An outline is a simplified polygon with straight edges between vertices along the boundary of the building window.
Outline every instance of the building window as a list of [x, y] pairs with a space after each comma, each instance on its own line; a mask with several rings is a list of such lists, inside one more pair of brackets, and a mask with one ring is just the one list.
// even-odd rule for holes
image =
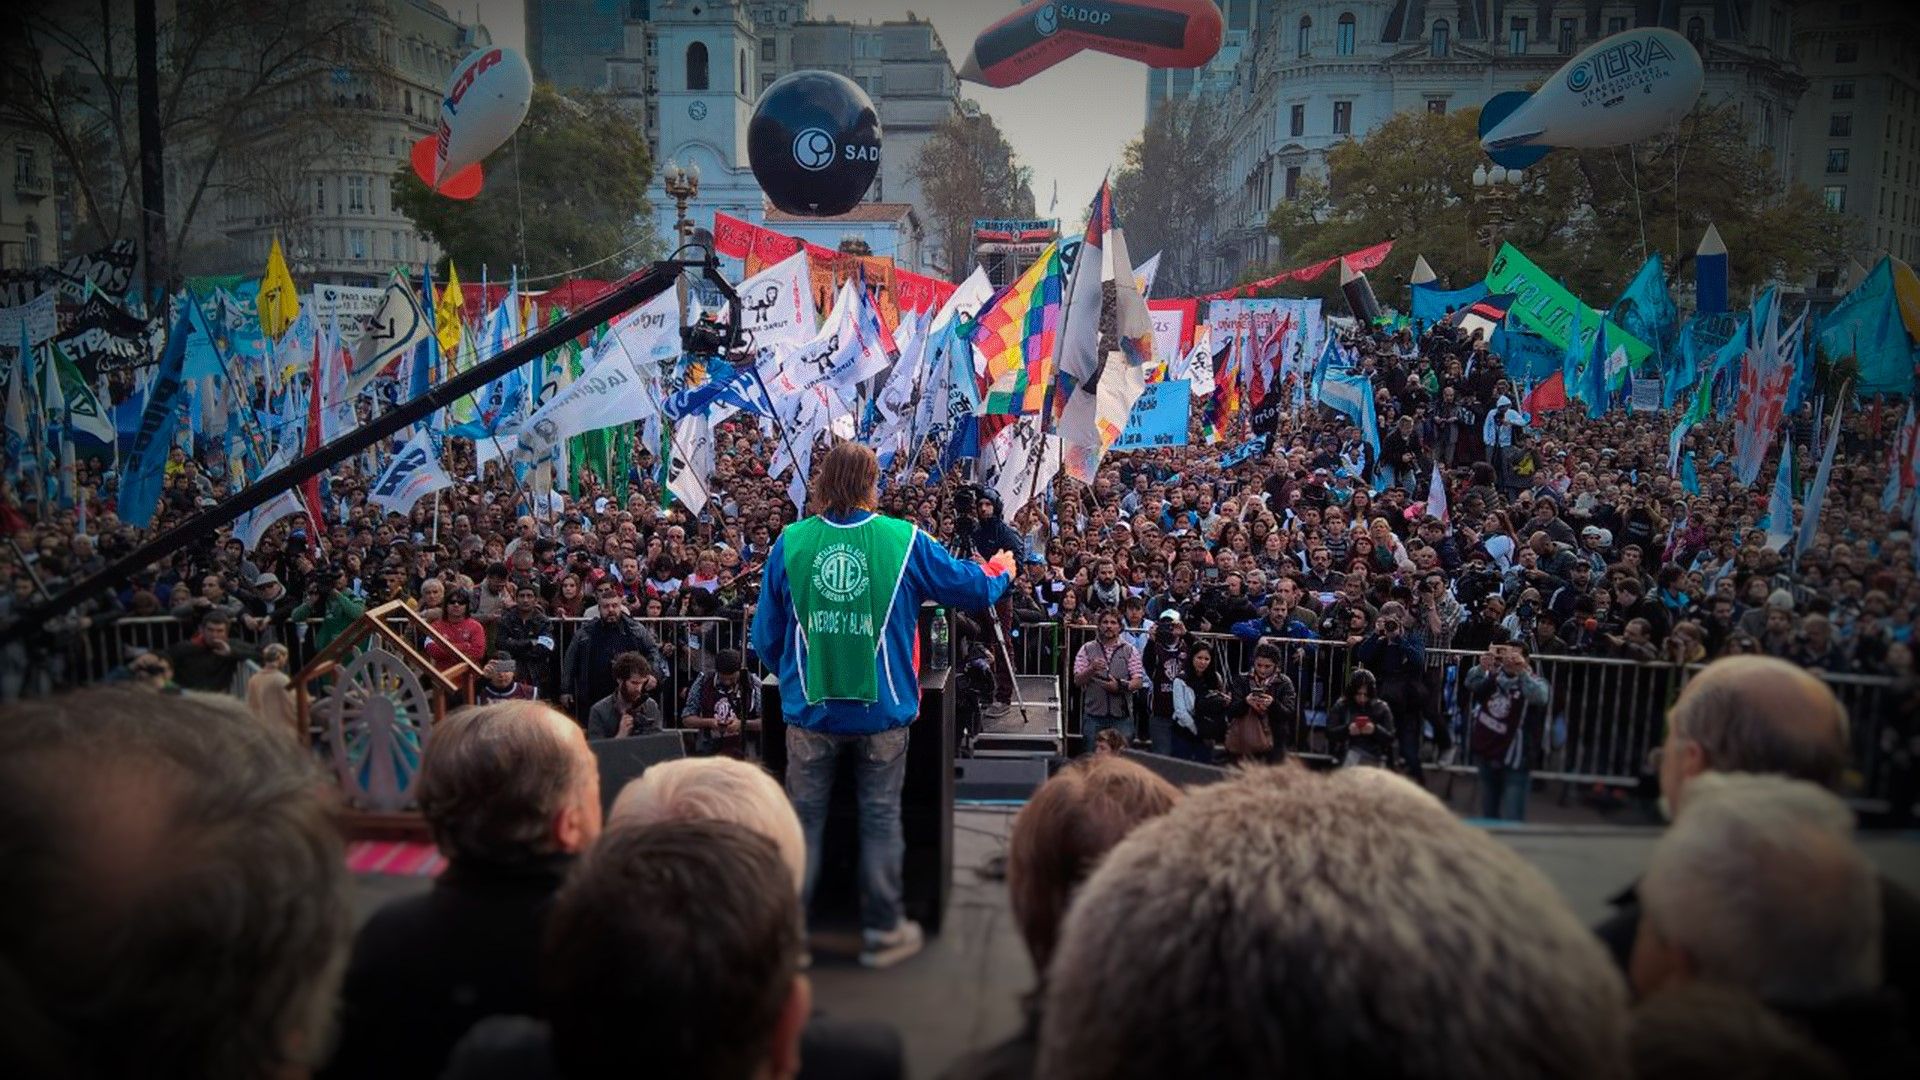
[[1312, 22], [1310, 16], [1303, 15], [1300, 19], [1298, 24], [1296, 42], [1296, 56], [1302, 58], [1308, 57], [1310, 53], [1310, 38]]
[[347, 178], [347, 207], [348, 211], [364, 212], [366, 208], [366, 181], [364, 176], [352, 175]]
[[1336, 51], [1338, 55], [1347, 56], [1354, 54], [1356, 41], [1356, 17], [1350, 13], [1343, 13], [1338, 19], [1337, 28]]
[[404, 110], [406, 115], [413, 116], [413, 96], [410, 89], [403, 90]]
[[1829, 137], [1851, 137], [1851, 114], [1834, 114], [1830, 116]]
[[39, 266], [42, 261], [40, 230], [37, 221], [29, 219], [24, 223], [23, 268], [31, 268]]
[[1823, 200], [1829, 210], [1836, 213], [1845, 211], [1845, 187], [1840, 185], [1826, 185], [1823, 190]]
[[1574, 50], [1576, 39], [1576, 32], [1577, 20], [1573, 18], [1563, 18], [1559, 20], [1558, 35], [1558, 51], [1563, 55], [1570, 55]]
[[350, 257], [356, 260], [364, 260], [367, 256], [367, 230], [355, 228], [347, 230], [347, 235]]
[[1291, 107], [1290, 114], [1290, 136], [1295, 137], [1300, 137], [1304, 135], [1306, 106], [1302, 104], [1296, 104]]
[[696, 41], [688, 46], [685, 57], [686, 73], [686, 89], [692, 91], [706, 91], [710, 89], [709, 68], [709, 54], [706, 44]]
[[1426, 99], [1426, 109], [1429, 114], [1438, 115], [1444, 115], [1446, 112], [1446, 98], [1434, 97]]
[[1446, 19], [1434, 21], [1431, 32], [1430, 55], [1434, 57], [1447, 57], [1450, 53], [1450, 24]]
[[1620, 33], [1625, 31], [1627, 27], [1627, 19], [1623, 16], [1613, 16], [1608, 19], [1607, 24], [1607, 31], [1609, 35]]
[[16, 146], [16, 183], [31, 184], [37, 180], [36, 154], [32, 146]]
[[1859, 54], [1858, 44], [1854, 42], [1840, 42], [1835, 44], [1835, 52], [1834, 59], [1836, 63], [1850, 63], [1857, 62]]
[[777, 58], [777, 42], [770, 38], [761, 42], [760, 58], [764, 62], [774, 62]]
[[315, 177], [314, 208], [316, 213], [326, 213], [326, 187], [324, 177]]
[[737, 82], [739, 95], [743, 97], [747, 94], [747, 55], [745, 50], [739, 50], [738, 55]]
[[1352, 101], [1336, 101], [1333, 106], [1333, 134], [1349, 134], [1351, 129]]
[[1827, 156], [1826, 173], [1831, 174], [1844, 174], [1849, 171], [1850, 161], [1850, 150], [1842, 148], [1828, 149]]
[[1286, 199], [1290, 201], [1298, 199], [1299, 187], [1301, 175], [1301, 166], [1290, 166], [1285, 169], [1284, 180], [1284, 194]]
[[775, 80], [775, 76], [770, 73], [763, 73], [760, 77], [760, 87], [762, 94], [770, 87]]
[[1690, 43], [1698, 50], [1703, 49], [1706, 38], [1704, 19], [1698, 16], [1694, 16], [1689, 19], [1686, 25], [1685, 35]]
[[1855, 87], [1854, 81], [1849, 80], [1844, 81], [1835, 81], [1832, 85], [1831, 98], [1836, 101], [1854, 99]]
[[1509, 41], [1508, 45], [1510, 53], [1514, 55], [1522, 55], [1526, 53], [1528, 45], [1528, 19], [1524, 17], [1515, 17], [1510, 20]]

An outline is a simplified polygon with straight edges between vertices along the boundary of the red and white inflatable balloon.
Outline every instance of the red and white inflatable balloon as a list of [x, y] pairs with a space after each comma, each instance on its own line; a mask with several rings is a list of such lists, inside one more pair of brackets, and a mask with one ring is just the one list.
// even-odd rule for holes
[[410, 158], [415, 172], [434, 192], [456, 199], [469, 199], [481, 190], [483, 180], [479, 162], [513, 135], [528, 113], [534, 81], [526, 59], [515, 50], [500, 46], [488, 46], [469, 55], [450, 73], [437, 132], [416, 142]]
[[959, 73], [960, 78], [999, 88], [1014, 85], [1086, 49], [1103, 52], [1156, 67], [1191, 68], [1205, 64], [1220, 48], [1224, 31], [1221, 13], [1213, 0], [1086, 0], [1077, 2], [1033, 0], [979, 34]]

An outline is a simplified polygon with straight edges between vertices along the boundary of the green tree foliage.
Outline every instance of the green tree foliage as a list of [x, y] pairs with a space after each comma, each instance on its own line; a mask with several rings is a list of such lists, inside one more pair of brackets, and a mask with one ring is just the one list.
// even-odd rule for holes
[[[1611, 303], [1651, 251], [1661, 251], [1676, 289], [1689, 280], [1693, 251], [1709, 222], [1717, 225], [1728, 247], [1735, 289], [1796, 277], [1844, 258], [1851, 225], [1801, 185], [1782, 187], [1775, 178], [1770, 152], [1755, 147], [1733, 109], [1699, 109], [1670, 132], [1634, 145], [1586, 151], [1555, 151], [1527, 171], [1524, 189], [1502, 200], [1477, 197], [1470, 179], [1476, 166], [1488, 163], [1478, 147], [1476, 109], [1438, 115], [1421, 112], [1400, 113], [1362, 139], [1343, 143], [1328, 153], [1328, 176], [1303, 180], [1299, 198], [1276, 206], [1267, 223], [1287, 251], [1287, 265], [1307, 263], [1391, 238], [1397, 242], [1388, 261], [1368, 275], [1384, 302], [1405, 306], [1405, 280], [1421, 254], [1450, 287], [1461, 287], [1483, 275], [1493, 237], [1512, 242], [1593, 305]], [[1337, 291], [1337, 277], [1331, 274], [1315, 284], [1324, 295]]]
[[1190, 100], [1173, 100], [1156, 110], [1142, 134], [1124, 148], [1122, 166], [1113, 179], [1114, 196], [1127, 234], [1129, 250], [1138, 262], [1158, 251], [1162, 256], [1155, 289], [1162, 295], [1187, 295], [1199, 290], [1202, 224], [1212, 216], [1220, 198], [1213, 180], [1227, 144], [1215, 111]]
[[962, 109], [942, 122], [923, 146], [912, 170], [932, 220], [930, 229], [950, 275], [961, 278], [973, 264], [972, 228], [975, 218], [1030, 217], [1034, 211], [1030, 168], [1019, 165], [1011, 146], [994, 122], [971, 102], [964, 102]]
[[592, 276], [614, 277], [659, 254], [647, 193], [654, 171], [644, 129], [612, 99], [596, 95], [563, 96], [543, 83], [536, 87], [529, 113], [515, 137], [485, 160], [485, 189], [471, 200], [454, 200], [432, 193], [408, 167], [396, 173], [395, 205], [460, 266], [520, 267], [523, 275], [548, 275], [590, 265]]

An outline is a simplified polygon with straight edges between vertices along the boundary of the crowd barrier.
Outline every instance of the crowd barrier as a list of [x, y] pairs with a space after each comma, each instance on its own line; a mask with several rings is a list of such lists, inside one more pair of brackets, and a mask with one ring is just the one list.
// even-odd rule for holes
[[[1631, 786], [1648, 773], [1650, 754], [1664, 739], [1666, 709], [1698, 667], [1597, 658], [1544, 655], [1533, 657], [1533, 668], [1551, 685], [1546, 763], [1535, 777], [1578, 785]], [[1298, 710], [1287, 731], [1275, 732], [1295, 754], [1322, 755], [1328, 750], [1323, 734], [1327, 707], [1340, 693], [1355, 663], [1346, 642], [1267, 638], [1282, 650], [1282, 669], [1297, 690]], [[675, 725], [689, 687], [722, 649], [740, 650], [752, 675], [761, 673], [748, 645], [748, 622], [742, 618], [642, 618], [669, 659], [658, 693], [667, 725]], [[50, 660], [58, 686], [84, 685], [105, 680], [140, 650], [166, 650], [189, 636], [188, 624], [169, 617], [117, 619], [76, 632]], [[1895, 703], [1893, 681], [1884, 677], [1816, 672], [1836, 694], [1850, 717], [1854, 757], [1851, 795], [1868, 800], [1883, 799], [1890, 779], [1884, 738]], [[1464, 679], [1479, 653], [1437, 648], [1426, 650], [1427, 676], [1417, 707], [1431, 747], [1453, 747], [1448, 763], [1428, 766], [1468, 773], [1476, 766], [1465, 731]], [[1058, 677], [1070, 747], [1079, 745], [1080, 695], [1071, 678], [1073, 657], [1096, 633], [1092, 626], [1043, 622], [1008, 627], [1008, 648], [1017, 674]], [[290, 650], [290, 670], [298, 670], [317, 649], [315, 624], [279, 624], [260, 635], [238, 635], [253, 643], [277, 640]], [[560, 663], [585, 619], [553, 619], [555, 648], [548, 666], [532, 674], [544, 697], [558, 696]], [[1189, 633], [1214, 645], [1226, 673], [1248, 671], [1256, 642], [1229, 634]]]
[[[1533, 668], [1550, 686], [1545, 765], [1534, 777], [1579, 785], [1633, 786], [1649, 774], [1651, 753], [1664, 741], [1666, 711], [1698, 666], [1586, 657], [1542, 655], [1531, 658]], [[1326, 755], [1324, 728], [1327, 707], [1339, 696], [1356, 663], [1346, 642], [1265, 637], [1282, 651], [1282, 671], [1295, 686], [1299, 706], [1288, 731], [1274, 733], [1296, 754]], [[1817, 672], [1848, 712], [1853, 753], [1849, 795], [1868, 801], [1885, 799], [1890, 776], [1884, 739], [1894, 706], [1894, 681], [1886, 677]], [[1396, 697], [1413, 698], [1431, 750], [1452, 747], [1447, 763], [1425, 766], [1469, 773], [1477, 767], [1466, 732], [1468, 709], [1463, 680], [1482, 654], [1464, 650], [1427, 648], [1425, 685]], [[1046, 622], [1015, 626], [1009, 636], [1013, 666], [1019, 674], [1058, 676], [1066, 730], [1077, 740], [1080, 729], [1080, 695], [1071, 678], [1074, 655], [1095, 636], [1095, 627]], [[1188, 637], [1212, 643], [1225, 671], [1236, 675], [1250, 670], [1256, 641], [1227, 634], [1189, 632]]]

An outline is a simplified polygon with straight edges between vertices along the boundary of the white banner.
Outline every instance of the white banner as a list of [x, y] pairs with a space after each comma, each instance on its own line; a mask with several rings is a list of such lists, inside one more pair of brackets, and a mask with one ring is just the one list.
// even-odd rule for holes
[[[431, 334], [426, 315], [411, 284], [396, 273], [383, 293], [380, 306], [368, 320], [363, 334], [354, 349], [355, 363], [349, 382], [349, 394], [354, 395], [371, 383], [375, 376], [418, 344], [428, 340]], [[347, 332], [343, 322], [341, 333], [344, 338]]]
[[806, 254], [803, 250], [740, 283], [736, 289], [741, 301], [743, 332], [750, 347], [756, 349], [804, 343], [814, 336], [818, 326], [818, 316], [809, 287], [809, 272]]
[[316, 284], [312, 290], [310, 305], [317, 327], [328, 328], [337, 314], [341, 341], [351, 350], [356, 347], [369, 321], [379, 311], [385, 296], [385, 289], [328, 284]]
[[844, 395], [860, 382], [882, 372], [889, 361], [879, 321], [852, 277], [840, 289], [833, 311], [819, 333], [797, 349], [774, 351], [771, 364], [762, 362], [760, 374], [770, 395], [778, 400], [822, 384], [830, 385]]
[[544, 460], [570, 437], [619, 424], [639, 422], [654, 414], [657, 389], [649, 385], [657, 376], [660, 362], [678, 349], [678, 336], [673, 317], [678, 308], [674, 293], [668, 292], [617, 321], [583, 372], [531, 416], [518, 433], [519, 450], [534, 461]]
[[17, 352], [23, 329], [32, 347], [37, 347], [56, 335], [59, 329], [55, 302], [57, 293], [50, 290], [21, 305], [0, 308], [0, 346]]

